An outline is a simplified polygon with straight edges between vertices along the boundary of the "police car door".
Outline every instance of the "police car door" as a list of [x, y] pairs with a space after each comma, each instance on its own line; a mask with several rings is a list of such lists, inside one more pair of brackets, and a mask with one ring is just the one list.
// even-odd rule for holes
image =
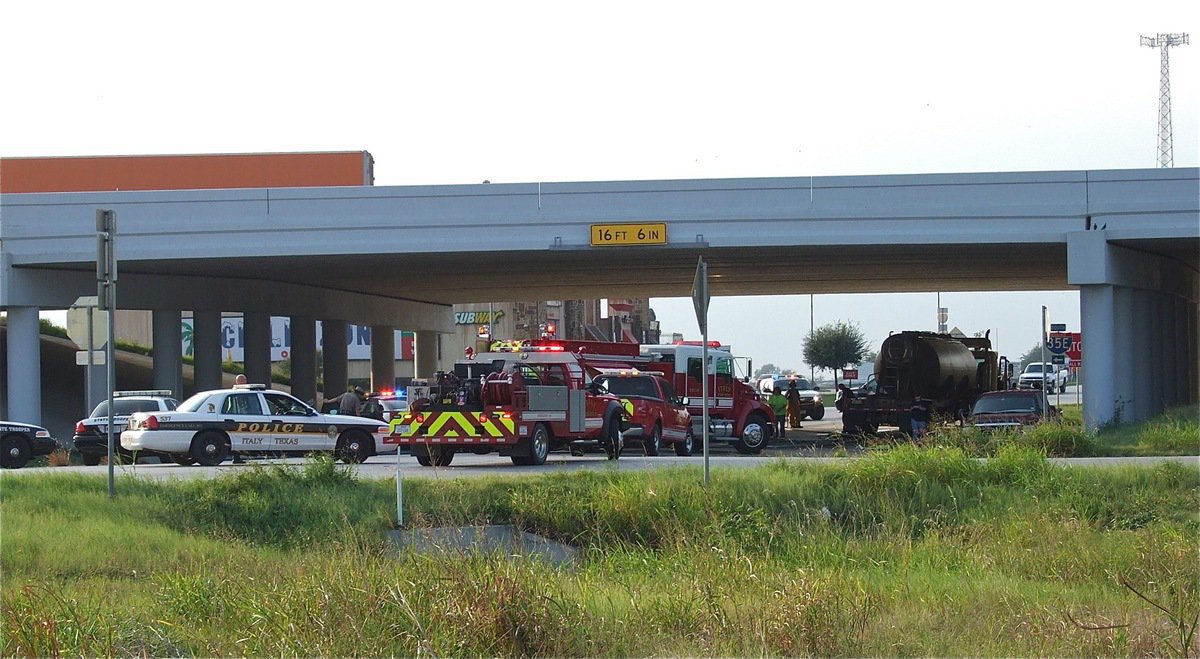
[[268, 418], [264, 412], [260, 394], [255, 391], [244, 391], [228, 394], [222, 404], [221, 412], [230, 440], [232, 452], [265, 450], [271, 446]]
[[288, 395], [279, 393], [263, 393], [270, 415], [269, 419], [272, 426], [272, 440], [278, 450], [327, 450], [332, 448], [320, 424], [314, 426], [319, 432], [305, 432], [307, 422], [311, 421], [311, 409], [296, 399]]

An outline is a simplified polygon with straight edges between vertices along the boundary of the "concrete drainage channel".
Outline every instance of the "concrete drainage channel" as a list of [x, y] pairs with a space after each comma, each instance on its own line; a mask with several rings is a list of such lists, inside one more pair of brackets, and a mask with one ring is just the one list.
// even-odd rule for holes
[[430, 553], [442, 552], [459, 553], [472, 552], [530, 556], [538, 558], [557, 566], [572, 566], [578, 559], [579, 552], [577, 548], [559, 543], [538, 535], [525, 532], [509, 525], [491, 525], [487, 526], [449, 527], [389, 531], [389, 538], [402, 549]]

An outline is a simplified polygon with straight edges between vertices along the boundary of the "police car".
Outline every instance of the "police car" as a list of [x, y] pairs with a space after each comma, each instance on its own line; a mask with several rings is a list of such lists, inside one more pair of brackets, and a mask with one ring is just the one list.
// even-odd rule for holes
[[315, 451], [329, 451], [347, 463], [364, 461], [377, 453], [390, 452], [393, 447], [384, 447], [383, 439], [388, 433], [388, 427], [373, 419], [332, 414], [322, 414], [287, 393], [266, 389], [265, 385], [253, 384], [197, 393], [170, 412], [143, 412], [130, 415], [128, 427], [121, 435], [121, 447], [131, 452], [147, 451], [166, 455], [177, 463], [186, 464], [193, 461], [206, 466], [218, 465], [233, 454], [300, 455]]
[[58, 448], [58, 443], [45, 428], [19, 422], [0, 420], [0, 467], [7, 469], [18, 469], [26, 465], [33, 456], [48, 455]]
[[[118, 457], [130, 461], [133, 456], [119, 446], [119, 434], [125, 430], [129, 415], [138, 412], [165, 412], [175, 410], [180, 402], [171, 396], [172, 392], [168, 390], [140, 390], [138, 391], [113, 391], [113, 433], [118, 440], [115, 449]], [[108, 401], [104, 400], [97, 405], [88, 418], [78, 421], [74, 429], [73, 444], [86, 466], [98, 465], [102, 457], [107, 457], [107, 448]]]

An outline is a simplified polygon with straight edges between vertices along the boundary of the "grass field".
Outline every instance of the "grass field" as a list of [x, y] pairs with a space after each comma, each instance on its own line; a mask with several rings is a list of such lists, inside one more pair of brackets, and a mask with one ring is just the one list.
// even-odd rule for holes
[[1078, 469], [1051, 466], [1038, 448], [1009, 443], [981, 462], [957, 447], [896, 447], [841, 464], [776, 464], [756, 469], [717, 470], [707, 492], [695, 467], [650, 473], [584, 472], [533, 478], [407, 479], [406, 522], [411, 526], [506, 523], [578, 546], [582, 556], [574, 567], [553, 567], [529, 556], [416, 554], [397, 551], [384, 536], [395, 520], [394, 481], [360, 481], [328, 460], [313, 460], [300, 469], [263, 465], [211, 480], [172, 482], [120, 481], [118, 498], [109, 501], [104, 478], [59, 474], [0, 480], [3, 656], [132, 655], [679, 656], [819, 655], [952, 656], [1193, 656], [1199, 649], [1193, 632], [1200, 607], [1198, 553], [1200, 470], [1171, 463], [1152, 468]]

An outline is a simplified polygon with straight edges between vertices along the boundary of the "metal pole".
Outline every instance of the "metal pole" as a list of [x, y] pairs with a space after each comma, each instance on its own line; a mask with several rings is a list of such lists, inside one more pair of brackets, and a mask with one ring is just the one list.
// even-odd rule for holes
[[403, 528], [403, 497], [400, 453], [400, 448], [397, 443], [396, 464], [396, 485], [397, 507], [397, 529]]
[[1046, 391], [1046, 360], [1047, 324], [1048, 319], [1047, 312], [1047, 307], [1042, 305], [1041, 352], [1041, 362], [1040, 366], [1042, 382], [1041, 390], [1042, 394], [1042, 403], [1043, 419], [1047, 418], [1048, 414], [1048, 401]]
[[[707, 323], [708, 309], [706, 304], [704, 308], [704, 321], [702, 325], [702, 429], [704, 472], [704, 484], [706, 488], [710, 485], [709, 438], [709, 396], [708, 373], [708, 340]], [[707, 285], [707, 264], [702, 259], [700, 263], [702, 281]]]
[[[814, 295], [810, 292], [810, 341], [814, 333], [814, 305], [813, 301]], [[815, 382], [815, 366], [810, 363], [810, 384]]]
[[91, 412], [92, 392], [92, 377], [94, 365], [94, 330], [93, 326], [94, 306], [87, 307], [88, 333], [87, 347], [88, 355], [85, 382], [85, 405], [84, 418], [90, 417]]

